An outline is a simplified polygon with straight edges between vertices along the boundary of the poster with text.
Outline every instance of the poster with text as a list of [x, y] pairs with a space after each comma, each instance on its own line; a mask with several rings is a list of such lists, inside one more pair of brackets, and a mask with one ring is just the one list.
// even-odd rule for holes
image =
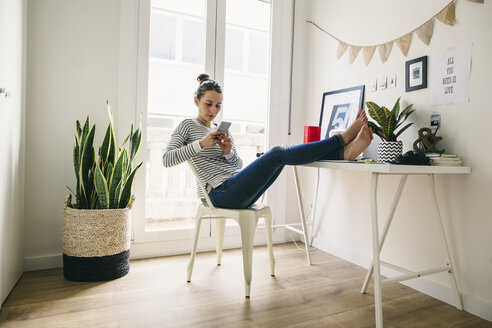
[[469, 90], [471, 67], [472, 45], [469, 45], [453, 48], [441, 53], [434, 55], [431, 66], [432, 72], [432, 80], [431, 105], [451, 104], [469, 101]]

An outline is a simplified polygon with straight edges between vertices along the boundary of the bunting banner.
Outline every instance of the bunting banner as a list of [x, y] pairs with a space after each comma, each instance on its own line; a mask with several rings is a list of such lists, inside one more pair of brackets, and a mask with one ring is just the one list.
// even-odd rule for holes
[[370, 61], [371, 60], [376, 48], [377, 47], [374, 46], [370, 47], [364, 47], [363, 50], [363, 56], [366, 67]]
[[[456, 19], [455, 13], [456, 9], [455, 0], [453, 0], [436, 14], [424, 23], [415, 29], [396, 39], [376, 45], [354, 45], [341, 40], [336, 37], [322, 28], [313, 21], [306, 21], [330, 36], [338, 42], [337, 59], [340, 59], [349, 47], [349, 63], [352, 64], [355, 60], [362, 49], [364, 62], [367, 67], [372, 58], [376, 48], [377, 48], [382, 62], [385, 63], [388, 59], [392, 51], [393, 43], [395, 43], [403, 54], [406, 57], [412, 38], [412, 34], [415, 32], [420, 40], [426, 45], [429, 45], [432, 38], [435, 18], [436, 19], [449, 26], [454, 26]], [[484, 0], [469, 0], [467, 1], [478, 3], [484, 3]]]
[[352, 64], [355, 59], [359, 53], [361, 49], [361, 47], [350, 45], [349, 63]]
[[396, 39], [396, 43], [399, 48], [402, 52], [404, 56], [407, 56], [408, 51], [412, 36], [412, 33], [410, 33], [406, 35], [397, 40]]
[[342, 42], [339, 42], [338, 46], [337, 55], [337, 59], [338, 59], [343, 55], [346, 50], [348, 46], [348, 45]]
[[429, 45], [432, 37], [433, 31], [434, 22], [435, 21], [431, 20], [425, 23], [417, 29], [415, 31], [420, 40], [426, 45]]

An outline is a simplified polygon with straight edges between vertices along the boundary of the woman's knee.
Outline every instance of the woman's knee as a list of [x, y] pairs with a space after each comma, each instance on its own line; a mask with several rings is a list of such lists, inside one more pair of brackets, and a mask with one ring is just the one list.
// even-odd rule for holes
[[277, 146], [273, 146], [269, 151], [269, 152], [274, 154], [283, 153], [285, 152], [286, 148], [285, 146], [275, 145]]
[[278, 146], [274, 146], [263, 155], [267, 157], [272, 164], [276, 164], [276, 165], [280, 164], [284, 164], [285, 160], [286, 154], [288, 151], [288, 146], [280, 146], [276, 145]]
[[283, 146], [275, 145], [277, 146], [273, 146], [266, 154], [274, 158], [278, 158], [278, 157], [283, 155], [285, 152], [286, 148]]

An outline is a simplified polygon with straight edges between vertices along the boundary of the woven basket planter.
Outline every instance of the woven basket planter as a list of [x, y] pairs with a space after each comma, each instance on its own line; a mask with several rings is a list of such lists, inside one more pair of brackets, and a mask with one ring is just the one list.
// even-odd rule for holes
[[394, 162], [395, 158], [400, 155], [402, 154], [403, 149], [403, 145], [402, 141], [383, 141], [378, 143], [378, 161], [383, 162], [391, 163]]
[[64, 206], [63, 229], [63, 270], [65, 279], [73, 281], [103, 281], [116, 279], [125, 276], [129, 271], [130, 239], [130, 212], [134, 200], [133, 197], [128, 208], [122, 209], [108, 209], [94, 210], [74, 209], [71, 204], [71, 195], [68, 195]]

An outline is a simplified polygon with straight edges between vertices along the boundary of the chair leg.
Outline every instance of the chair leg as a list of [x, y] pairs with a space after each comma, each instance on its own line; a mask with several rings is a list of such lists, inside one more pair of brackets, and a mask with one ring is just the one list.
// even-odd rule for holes
[[195, 223], [195, 234], [193, 247], [191, 252], [188, 266], [187, 271], [187, 282], [191, 282], [191, 278], [193, 269], [194, 263], [197, 247], [197, 245], [199, 237], [201, 222], [201, 216], [197, 215]]
[[238, 222], [240, 226], [242, 243], [243, 260], [243, 264], [245, 283], [245, 297], [248, 298], [250, 297], [250, 292], [252, 276], [252, 258], [253, 252], [254, 236], [256, 229], [258, 218], [253, 214], [243, 214], [239, 217]]
[[217, 262], [217, 266], [221, 266], [221, 260], [223, 244], [226, 221], [225, 219], [217, 219], [216, 222], [217, 235], [216, 242], [216, 250]]
[[271, 276], [275, 276], [275, 261], [273, 252], [272, 237], [272, 218], [271, 213], [268, 213], [265, 217], [266, 238], [269, 255], [271, 274]]

